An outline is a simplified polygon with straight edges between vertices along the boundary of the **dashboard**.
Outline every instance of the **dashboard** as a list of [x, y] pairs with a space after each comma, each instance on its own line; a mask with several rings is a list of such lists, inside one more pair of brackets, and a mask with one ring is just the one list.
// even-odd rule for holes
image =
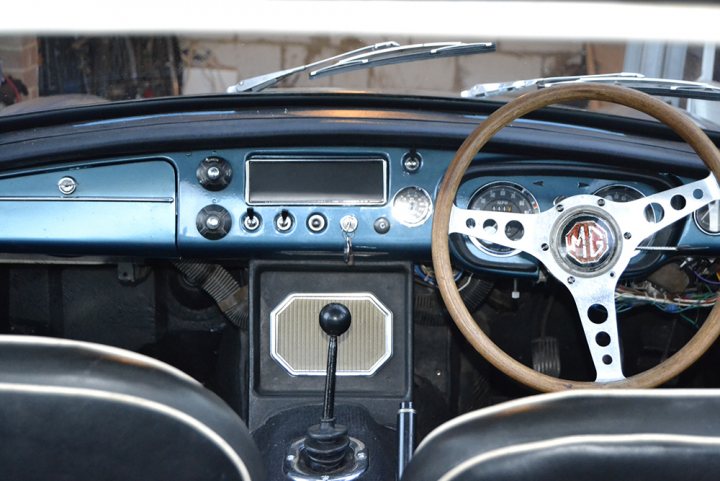
[[[239, 148], [187, 151], [86, 161], [49, 169], [36, 168], [12, 172], [0, 178], [3, 230], [0, 246], [6, 252], [29, 252], [56, 255], [124, 255], [150, 257], [209, 256], [216, 258], [366, 258], [378, 260], [429, 261], [434, 199], [444, 173], [454, 153], [450, 150], [375, 147], [307, 147], [299, 148]], [[590, 193], [619, 202], [637, 199], [688, 181], [680, 176], [616, 168], [565, 159], [531, 158], [511, 154], [480, 153], [467, 173], [456, 200], [458, 207], [532, 214], [550, 208], [565, 197]], [[713, 203], [689, 219], [682, 220], [648, 240], [626, 273], [644, 273], [673, 251], [669, 245], [709, 253], [720, 249], [720, 213]], [[537, 276], [538, 263], [524, 254], [464, 237], [455, 237], [452, 244], [458, 264], [471, 271]]]

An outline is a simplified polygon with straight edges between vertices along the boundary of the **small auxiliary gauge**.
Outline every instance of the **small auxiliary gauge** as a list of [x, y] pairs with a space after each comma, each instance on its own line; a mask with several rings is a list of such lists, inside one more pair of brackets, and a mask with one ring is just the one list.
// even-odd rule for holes
[[402, 224], [409, 227], [416, 227], [421, 225], [426, 222], [432, 213], [433, 206], [431, 197], [424, 189], [415, 186], [404, 188], [397, 192], [392, 202], [392, 214], [395, 219]]

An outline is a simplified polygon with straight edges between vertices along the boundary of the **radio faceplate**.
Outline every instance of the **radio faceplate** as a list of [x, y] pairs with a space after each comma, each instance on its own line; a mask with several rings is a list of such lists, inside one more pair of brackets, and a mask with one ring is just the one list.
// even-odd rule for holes
[[245, 200], [248, 205], [383, 205], [387, 202], [388, 182], [388, 160], [380, 157], [317, 157], [295, 156], [250, 156], [245, 163]]

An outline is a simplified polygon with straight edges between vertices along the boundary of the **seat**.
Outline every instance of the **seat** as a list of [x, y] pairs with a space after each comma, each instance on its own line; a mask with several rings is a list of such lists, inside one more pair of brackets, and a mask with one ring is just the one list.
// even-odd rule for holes
[[436, 429], [423, 440], [403, 474], [402, 481], [561, 480], [605, 481], [610, 480], [715, 480], [720, 478], [720, 390], [595, 390], [567, 392], [534, 396], [502, 404], [463, 415], [448, 422]]
[[120, 349], [90, 343], [30, 336], [1, 335], [0, 340], [0, 468], [3, 480], [144, 481], [225, 480], [262, 481], [264, 477], [260, 455], [241, 419], [221, 400], [190, 377], [170, 366], [156, 360]]

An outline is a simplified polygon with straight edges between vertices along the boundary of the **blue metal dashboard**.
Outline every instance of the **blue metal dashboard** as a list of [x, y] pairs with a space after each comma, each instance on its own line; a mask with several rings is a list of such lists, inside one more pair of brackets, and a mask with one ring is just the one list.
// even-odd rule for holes
[[[432, 212], [415, 226], [400, 222], [392, 206], [396, 195], [405, 188], [418, 188], [434, 200], [444, 173], [454, 153], [446, 150], [422, 150], [417, 153], [421, 162], [415, 171], [404, 166], [408, 148], [306, 148], [299, 149], [263, 148], [239, 148], [191, 151], [80, 162], [53, 169], [37, 168], [5, 174], [0, 178], [0, 218], [4, 227], [0, 239], [0, 249], [6, 252], [25, 252], [54, 255], [123, 255], [147, 258], [179, 257], [246, 258], [296, 256], [330, 258], [341, 257], [349, 235], [355, 255], [381, 259], [407, 259], [419, 262], [430, 260]], [[247, 198], [245, 172], [247, 160], [259, 155], [304, 158], [370, 157], [387, 161], [386, 201], [378, 205], [314, 205], [250, 204]], [[466, 208], [475, 194], [486, 184], [502, 182], [521, 186], [533, 194], [541, 211], [551, 207], [558, 198], [595, 192], [607, 186], [623, 185], [647, 195], [687, 180], [651, 173], [611, 170], [595, 165], [551, 159], [537, 160], [497, 154], [479, 154], [459, 191], [456, 204]], [[455, 253], [459, 263], [470, 269], [535, 274], [537, 263], [523, 255], [490, 255], [465, 239], [455, 240]], [[684, 219], [669, 234], [664, 242], [710, 253], [720, 250], [720, 239], [702, 232], [691, 219]], [[219, 190], [210, 190], [199, 183], [197, 168], [208, 157], [224, 158], [232, 170], [231, 182]], [[212, 241], [198, 230], [198, 213], [208, 206], [221, 206], [228, 214], [230, 224], [225, 236]], [[657, 253], [642, 253], [629, 269], [644, 269], [663, 257]], [[350, 235], [341, 230], [341, 220], [346, 216], [354, 216], [358, 226]], [[249, 212], [260, 220], [257, 230], [247, 230], [242, 221]], [[311, 229], [307, 219], [319, 214], [327, 222], [321, 230]], [[59, 181], [70, 177], [76, 184], [71, 194], [59, 191]], [[280, 231], [274, 221], [280, 216], [291, 217], [291, 226]], [[377, 229], [377, 219], [385, 219], [388, 228]]]

